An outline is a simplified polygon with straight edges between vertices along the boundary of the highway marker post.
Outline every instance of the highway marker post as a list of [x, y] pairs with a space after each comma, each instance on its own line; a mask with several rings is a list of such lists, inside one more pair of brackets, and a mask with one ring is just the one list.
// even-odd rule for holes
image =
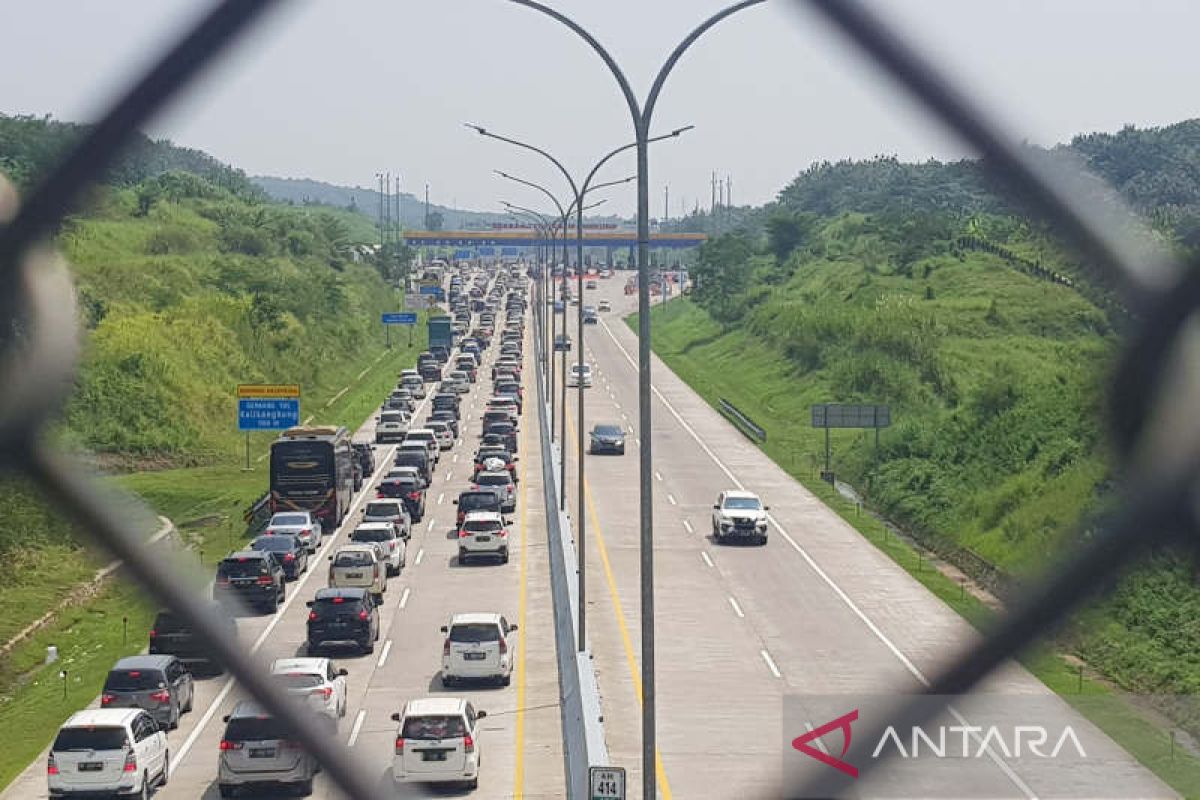
[[245, 471], [251, 471], [250, 452], [250, 431], [283, 430], [300, 425], [300, 386], [296, 384], [238, 384], [236, 391], [238, 406], [238, 430], [245, 432]]
[[589, 766], [589, 800], [626, 800], [625, 784], [626, 775], [624, 767], [600, 766]]

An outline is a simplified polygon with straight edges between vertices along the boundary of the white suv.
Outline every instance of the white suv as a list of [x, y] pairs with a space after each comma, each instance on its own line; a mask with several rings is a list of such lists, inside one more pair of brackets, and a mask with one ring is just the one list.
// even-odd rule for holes
[[389, 576], [395, 576], [400, 574], [401, 570], [406, 564], [406, 543], [395, 523], [391, 521], [379, 521], [363, 522], [354, 530], [350, 537], [350, 541], [355, 544], [376, 543], [380, 544], [384, 556], [386, 571]]
[[570, 387], [581, 387], [588, 388], [592, 386], [592, 373], [590, 365], [580, 363], [572, 364], [567, 385]]
[[476, 711], [468, 700], [450, 697], [433, 697], [409, 701], [402, 712], [390, 717], [399, 724], [395, 741], [392, 773], [395, 784], [416, 783], [460, 783], [471, 789], [477, 788], [480, 762], [480, 720], [487, 716], [485, 711]]
[[758, 496], [750, 492], [738, 490], [728, 490], [720, 493], [713, 507], [712, 522], [712, 533], [716, 543], [723, 543], [731, 539], [752, 540], [761, 545], [765, 545], [768, 537], [767, 530], [768, 521], [767, 516], [768, 506], [764, 506]]
[[382, 411], [376, 418], [375, 437], [376, 443], [399, 442], [404, 439], [408, 431], [408, 417], [403, 411]]
[[317, 657], [278, 658], [271, 665], [271, 674], [289, 695], [301, 698], [310, 708], [334, 722], [345, 715], [347, 706], [346, 683], [347, 670], [337, 669], [329, 658]]
[[500, 513], [492, 511], [474, 511], [466, 514], [458, 533], [458, 560], [460, 565], [466, 564], [470, 558], [491, 556], [498, 557], [503, 564], [509, 561], [509, 543], [505, 520]]
[[509, 685], [515, 659], [515, 641], [516, 625], [510, 625], [502, 615], [493, 613], [465, 613], [454, 615], [449, 625], [440, 629], [446, 636], [443, 647], [441, 682], [444, 687], [449, 687], [461, 680], [495, 680], [504, 686]]
[[166, 785], [169, 774], [169, 754], [166, 735], [146, 710], [132, 708], [92, 709], [75, 713], [62, 725], [48, 755], [47, 768], [48, 791], [51, 797], [116, 795], [146, 797], [150, 794], [150, 787]]

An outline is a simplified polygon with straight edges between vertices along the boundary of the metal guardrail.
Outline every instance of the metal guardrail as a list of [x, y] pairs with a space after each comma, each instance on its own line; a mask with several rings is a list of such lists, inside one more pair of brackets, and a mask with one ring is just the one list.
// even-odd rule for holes
[[257, 530], [265, 525], [270, 518], [270, 492], [266, 491], [248, 507], [243, 513], [243, 521], [250, 530]]
[[726, 418], [730, 419], [741, 432], [749, 438], [756, 440], [761, 443], [767, 441], [767, 435], [765, 430], [731, 403], [723, 398], [718, 398], [718, 409]]
[[[1193, 422], [1197, 395], [1193, 353], [1200, 349], [1200, 326], [1191, 324], [1200, 305], [1200, 269], [1183, 267], [1161, 252], [1147, 250], [1110, 211], [1095, 204], [1072, 177], [1037, 160], [958, 85], [855, 0], [788, 0], [800, 25], [809, 23], [808, 10], [845, 36], [850, 44], [910, 93], [968, 149], [979, 154], [989, 175], [1015, 204], [1060, 234], [1091, 267], [1115, 286], [1132, 317], [1130, 339], [1112, 377], [1111, 402], [1116, 474], [1129, 476], [1117, 511], [1085, 540], [1082, 546], [1027, 593], [1026, 601], [960, 653], [924, 689], [930, 695], [963, 693], [1097, 594], [1109, 588], [1135, 558], [1169, 541], [1194, 552], [1200, 539], [1200, 507], [1193, 501], [1200, 477], [1200, 427]], [[377, 768], [364, 764], [267, 678], [246, 650], [222, 635], [224, 628], [189, 585], [184, 560], [171, 564], [144, 548], [145, 537], [129, 530], [127, 510], [137, 500], [101, 490], [93, 476], [53, 448], [45, 430], [73, 386], [79, 349], [77, 316], [66, 264], [43, 244], [133, 134], [274, 3], [270, 0], [223, 0], [156, 62], [18, 208], [15, 193], [0, 181], [0, 386], [0, 462], [25, 474], [86, 534], [105, 547], [161, 603], [171, 607], [193, 627], [249, 694], [294, 731], [342, 792], [356, 800], [386, 797], [374, 779]], [[921, 721], [933, 711], [913, 703], [855, 735], [876, 738], [887, 728]], [[802, 789], [805, 796], [834, 796], [836, 788], [822, 782]]]

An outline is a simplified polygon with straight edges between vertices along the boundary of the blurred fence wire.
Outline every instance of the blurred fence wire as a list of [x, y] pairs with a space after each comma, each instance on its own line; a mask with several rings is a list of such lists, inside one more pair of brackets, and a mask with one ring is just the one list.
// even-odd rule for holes
[[[1189, 270], [1146, 248], [1096, 205], [1085, 202], [1072, 176], [1054, 172], [1009, 137], [972, 97], [862, 5], [851, 0], [787, 0], [825, 20], [979, 154], [998, 186], [1030, 213], [1044, 219], [1120, 292], [1123, 305], [1133, 317], [1132, 332], [1111, 386], [1112, 426], [1123, 474], [1130, 476], [1121, 509], [1095, 534], [977, 644], [955, 657], [926, 687], [928, 694], [947, 695], [967, 691], [997, 666], [1052, 629], [1083, 602], [1108, 587], [1139, 554], [1170, 540], [1194, 543], [1197, 530], [1195, 493], [1200, 454], [1200, 429], [1193, 416], [1200, 387], [1200, 326], [1193, 324], [1200, 297], [1200, 270]], [[225, 0], [216, 5], [125, 94], [22, 204], [0, 180], [0, 279], [8, 286], [0, 295], [0, 456], [8, 468], [28, 474], [93, 539], [121, 561], [150, 594], [191, 623], [243, 687], [294, 731], [345, 795], [363, 800], [388, 795], [368, 776], [378, 771], [364, 766], [304, 709], [291, 703], [243, 648], [222, 636], [223, 629], [190, 580], [182, 580], [183, 561], [167, 570], [127, 525], [126, 502], [100, 489], [93, 476], [45, 443], [44, 429], [73, 385], [79, 349], [78, 322], [67, 265], [47, 246], [51, 234], [136, 131], [276, 3], [271, 0]], [[898, 706], [892, 725], [918, 722], [914, 707]], [[829, 796], [816, 784], [803, 790], [806, 796]], [[887, 723], [864, 735], [881, 735]]]

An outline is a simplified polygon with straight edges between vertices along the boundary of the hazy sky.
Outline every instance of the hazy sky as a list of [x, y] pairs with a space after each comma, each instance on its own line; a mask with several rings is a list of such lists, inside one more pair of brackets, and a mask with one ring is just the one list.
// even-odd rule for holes
[[[406, 189], [420, 194], [428, 181], [434, 202], [493, 212], [501, 199], [541, 207], [537, 195], [490, 175], [497, 168], [561, 187], [560, 179], [536, 157], [468, 132], [460, 123], [468, 121], [547, 147], [579, 175], [603, 153], [632, 139], [629, 114], [608, 71], [582, 41], [556, 22], [502, 0], [311, 0], [287, 3], [155, 124], [150, 132], [205, 151], [251, 172], [373, 187], [377, 170], [401, 171]], [[732, 176], [735, 203], [769, 201], [801, 169], [816, 161], [894, 153], [904, 159], [957, 156], [962, 153], [817, 19], [795, 11], [790, 0], [773, 0], [727, 19], [698, 42], [672, 73], [656, 112], [656, 130], [696, 124], [682, 139], [657, 145], [651, 156], [652, 215], [662, 215], [664, 183], [670, 186], [671, 216], [709, 201], [711, 170]], [[1067, 139], [1077, 132], [1169, 123], [1200, 114], [1194, 80], [1200, 72], [1194, 37], [1200, 28], [1200, 3], [1195, 0], [893, 0], [875, 5], [952, 67], [954, 76], [996, 102], [1016, 134], [1043, 145]], [[0, 0], [0, 111], [92, 119], [124, 82], [207, 4], [190, 0]], [[642, 96], [665, 55], [695, 25], [726, 0], [548, 0], [592, 31], [609, 48]], [[621, 187], [604, 209], [629, 214], [635, 206], [632, 188]], [[631, 156], [604, 173], [611, 179], [633, 173]]]

